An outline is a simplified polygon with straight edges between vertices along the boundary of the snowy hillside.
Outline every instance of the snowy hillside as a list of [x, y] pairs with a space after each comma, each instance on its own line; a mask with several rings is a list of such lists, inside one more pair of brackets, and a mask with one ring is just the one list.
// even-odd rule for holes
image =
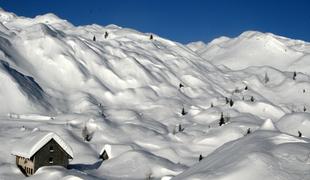
[[[37, 131], [53, 131], [69, 144], [74, 155], [68, 170], [61, 167], [41, 167], [30, 179], [172, 179], [308, 179], [310, 166], [309, 157], [310, 90], [309, 61], [310, 43], [258, 32], [246, 32], [234, 39], [223, 37], [206, 44], [201, 42], [185, 45], [165, 39], [150, 33], [144, 33], [114, 25], [102, 26], [97, 25], [75, 26], [53, 14], [48, 14], [31, 18], [21, 17], [0, 9], [0, 102], [0, 144], [0, 179], [22, 179], [26, 178], [15, 165], [15, 157], [11, 154], [17, 142]], [[105, 150], [110, 158], [102, 162], [98, 157]], [[302, 132], [302, 137], [298, 137], [298, 131]], [[199, 162], [199, 155], [205, 158]], [[84, 140], [87, 133], [89, 141]]]
[[268, 33], [264, 33], [252, 31], [243, 32], [240, 36], [231, 39], [226, 37], [221, 37], [212, 41], [207, 45], [199, 43], [191, 43], [187, 46], [206, 59], [217, 65], [224, 65], [232, 69], [238, 70], [253, 66], [270, 66], [287, 71], [300, 71], [306, 73], [310, 64], [310, 43], [298, 40], [294, 40]]

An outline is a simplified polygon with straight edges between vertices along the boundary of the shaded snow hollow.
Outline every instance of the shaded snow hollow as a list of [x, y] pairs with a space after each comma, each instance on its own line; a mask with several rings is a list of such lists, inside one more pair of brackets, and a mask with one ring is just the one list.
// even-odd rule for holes
[[[70, 163], [69, 169], [58, 167], [44, 167], [39, 169], [34, 176], [26, 178], [36, 180], [85, 179], [190, 179], [309, 179], [309, 113], [310, 106], [309, 59], [310, 48], [309, 43], [278, 36], [268, 33], [248, 31], [235, 38], [220, 37], [207, 44], [200, 42], [185, 45], [165, 39], [150, 33], [144, 33], [114, 25], [102, 26], [96, 24], [76, 27], [53, 14], [40, 15], [34, 18], [21, 17], [0, 9], [0, 100], [2, 104], [0, 108], [0, 179], [26, 179], [15, 164], [14, 156], [10, 154], [14, 146], [25, 145], [14, 153], [29, 157], [49, 138], [63, 139], [58, 141], [71, 155], [74, 151], [74, 158]], [[110, 159], [103, 161], [98, 157], [105, 149]], [[54, 132], [58, 136], [47, 133], [31, 138], [35, 132]], [[63, 141], [71, 147], [66, 149]], [[298, 137], [298, 131], [302, 132], [302, 137]], [[201, 154], [205, 159], [198, 161]], [[219, 125], [221, 115], [223, 124]]]

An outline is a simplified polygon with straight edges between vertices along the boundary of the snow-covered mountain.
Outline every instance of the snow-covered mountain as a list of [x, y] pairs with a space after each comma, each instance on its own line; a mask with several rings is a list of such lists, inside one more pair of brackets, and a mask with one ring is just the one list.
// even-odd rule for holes
[[[185, 45], [165, 39], [150, 33], [144, 33], [114, 25], [102, 26], [97, 25], [75, 26], [53, 14], [48, 14], [31, 18], [21, 17], [0, 9], [0, 103], [0, 141], [1, 145], [0, 152], [0, 179], [24, 179], [25, 177], [16, 166], [14, 157], [10, 153], [17, 142], [35, 131], [52, 131], [56, 133], [70, 145], [75, 155], [68, 170], [60, 167], [45, 167], [38, 170], [35, 175], [26, 179], [172, 179], [310, 179], [309, 142], [310, 132], [309, 128], [310, 90], [308, 64], [310, 49], [309, 43], [277, 36], [269, 33], [246, 32], [233, 39], [222, 37], [214, 40], [208, 44], [198, 42]], [[98, 158], [104, 148], [111, 158], [103, 162]], [[90, 141], [84, 141], [82, 131], [86, 129], [92, 136]], [[297, 137], [298, 131], [302, 132], [302, 137]], [[200, 162], [199, 155], [205, 157]]]
[[299, 40], [294, 40], [269, 33], [264, 33], [252, 31], [248, 31], [235, 38], [221, 37], [214, 40], [207, 45], [200, 43], [189, 43], [187, 46], [206, 59], [217, 65], [221, 64], [235, 70], [243, 69], [252, 66], [271, 66], [278, 69], [288, 71], [300, 71], [306, 73], [308, 72], [310, 59], [310, 43]]

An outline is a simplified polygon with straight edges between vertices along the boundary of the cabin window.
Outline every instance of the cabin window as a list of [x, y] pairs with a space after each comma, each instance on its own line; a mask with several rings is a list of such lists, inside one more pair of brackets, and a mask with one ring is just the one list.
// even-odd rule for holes
[[50, 146], [49, 149], [50, 152], [54, 152], [54, 150], [53, 146]]
[[52, 164], [53, 164], [53, 158], [51, 156], [49, 159], [49, 163]]

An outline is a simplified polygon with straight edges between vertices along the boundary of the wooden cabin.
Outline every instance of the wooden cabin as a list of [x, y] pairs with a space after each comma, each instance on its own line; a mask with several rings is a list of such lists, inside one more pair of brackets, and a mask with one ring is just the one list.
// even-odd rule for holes
[[35, 173], [40, 167], [45, 166], [51, 166], [55, 165], [60, 166], [67, 167], [69, 163], [69, 159], [73, 159], [73, 152], [69, 145], [64, 142], [58, 135], [52, 132], [41, 131], [37, 131], [30, 134], [30, 135], [18, 141], [12, 151], [12, 154], [16, 156], [16, 164], [27, 177]]

